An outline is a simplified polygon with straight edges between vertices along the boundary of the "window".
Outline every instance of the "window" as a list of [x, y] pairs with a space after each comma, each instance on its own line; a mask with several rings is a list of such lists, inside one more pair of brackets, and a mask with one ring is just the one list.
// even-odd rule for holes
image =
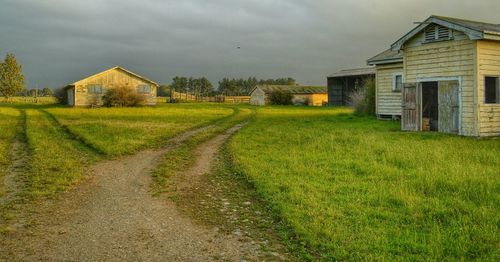
[[393, 74], [393, 80], [392, 91], [395, 92], [400, 92], [402, 90], [403, 84], [403, 74], [401, 73], [397, 73]]
[[499, 77], [485, 77], [485, 103], [490, 104], [495, 104], [500, 103], [500, 97], [499, 99], [500, 94], [499, 85]]
[[450, 40], [452, 37], [452, 33], [451, 29], [448, 28], [443, 26], [431, 24], [427, 27], [426, 28], [424, 32], [425, 42], [429, 42], [445, 40]]
[[92, 94], [101, 94], [103, 93], [103, 89], [102, 85], [96, 84], [90, 84], [92, 85], [88, 85], [88, 92]]
[[141, 93], [149, 93], [151, 92], [151, 88], [150, 85], [142, 84], [138, 86], [138, 92]]

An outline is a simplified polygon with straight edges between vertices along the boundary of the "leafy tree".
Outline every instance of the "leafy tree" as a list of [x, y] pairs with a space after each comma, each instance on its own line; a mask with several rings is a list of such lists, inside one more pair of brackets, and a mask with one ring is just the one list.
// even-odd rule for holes
[[9, 100], [9, 98], [25, 89], [24, 76], [22, 72], [22, 66], [18, 64], [14, 55], [9, 53], [8, 53], [5, 58], [4, 62], [0, 63], [0, 93]]
[[184, 77], [180, 77], [176, 76], [175, 78], [174, 76], [171, 86], [176, 92], [187, 92], [188, 86], [188, 78]]
[[42, 95], [45, 96], [53, 96], [54, 93], [53, 93], [52, 89], [51, 89], [47, 87], [46, 87], [42, 89]]
[[270, 93], [269, 96], [270, 103], [273, 105], [290, 105], [293, 103], [292, 98], [293, 100], [293, 95], [292, 93], [288, 91], [277, 90]]
[[160, 85], [160, 88], [159, 86], [157, 95], [163, 97], [170, 96], [170, 92], [171, 88], [169, 85]]
[[32, 89], [28, 90], [28, 96], [35, 97], [37, 97], [39, 92], [38, 93], [38, 89]]

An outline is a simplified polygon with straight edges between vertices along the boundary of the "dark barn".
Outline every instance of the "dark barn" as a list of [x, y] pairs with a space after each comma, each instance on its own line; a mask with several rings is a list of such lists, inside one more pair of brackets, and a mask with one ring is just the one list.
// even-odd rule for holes
[[353, 91], [358, 90], [363, 87], [363, 83], [368, 79], [375, 79], [375, 68], [362, 68], [358, 69], [354, 69], [342, 70], [336, 73], [331, 75], [327, 77], [328, 89], [328, 106], [344, 106], [348, 105], [349, 96]]

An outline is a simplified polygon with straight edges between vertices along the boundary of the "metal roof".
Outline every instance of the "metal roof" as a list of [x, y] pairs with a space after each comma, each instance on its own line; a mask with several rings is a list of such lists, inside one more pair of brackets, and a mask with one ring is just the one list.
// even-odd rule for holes
[[341, 70], [335, 73], [330, 75], [329, 77], [337, 77], [356, 76], [375, 75], [375, 68], [373, 67], [369, 67], [367, 68], [347, 69]]
[[434, 16], [436, 15], [430, 17], [433, 17], [453, 23], [459, 25], [461, 25], [470, 29], [471, 29], [484, 32], [485, 31], [499, 32], [500, 34], [500, 24], [495, 24], [476, 21], [467, 20], [463, 19], [449, 17], [441, 16]]
[[308, 86], [288, 85], [258, 85], [252, 90], [251, 94], [255, 89], [259, 88], [266, 93], [268, 93], [276, 91], [287, 91], [293, 94], [320, 94], [327, 93], [327, 88], [323, 86]]
[[367, 64], [370, 65], [383, 64], [396, 63], [403, 62], [403, 52], [399, 51], [395, 51], [390, 49], [388, 49], [367, 60]]
[[500, 24], [494, 24], [468, 20], [448, 17], [432, 15], [423, 22], [392, 44], [391, 47], [392, 50], [400, 50], [405, 43], [423, 30], [430, 24], [435, 24], [450, 28], [464, 33], [472, 40], [488, 39], [493, 40], [500, 41]]

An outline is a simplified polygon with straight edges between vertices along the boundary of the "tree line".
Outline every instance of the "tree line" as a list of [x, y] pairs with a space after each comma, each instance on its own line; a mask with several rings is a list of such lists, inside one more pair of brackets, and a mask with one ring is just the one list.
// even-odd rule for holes
[[175, 92], [188, 93], [198, 96], [211, 96], [216, 95], [237, 96], [248, 95], [256, 85], [296, 85], [296, 80], [290, 77], [286, 78], [268, 79], [258, 79], [255, 77], [250, 77], [246, 79], [240, 78], [224, 78], [218, 82], [218, 87], [216, 90], [212, 84], [206, 77], [196, 78], [175, 76], [170, 85], [162, 85], [159, 89], [158, 95], [163, 96], [168, 96], [171, 89], [177, 91]]
[[[258, 79], [255, 77], [250, 77], [246, 79], [240, 78], [224, 78], [218, 82], [217, 90], [214, 86], [206, 77], [197, 78], [177, 76], [172, 79], [171, 85], [161, 85], [158, 91], [158, 96], [169, 96], [172, 90], [183, 93], [189, 93], [196, 96], [211, 96], [218, 95], [235, 96], [248, 95], [256, 85], [296, 85], [296, 80], [290, 77], [286, 78], [268, 79]], [[41, 90], [35, 89], [26, 90], [24, 76], [22, 72], [22, 67], [17, 61], [13, 54], [8, 53], [3, 61], [0, 61], [0, 94], [8, 99], [16, 95], [37, 97], [42, 96], [52, 96], [63, 92], [63, 88], [53, 90], [47, 87]]]

